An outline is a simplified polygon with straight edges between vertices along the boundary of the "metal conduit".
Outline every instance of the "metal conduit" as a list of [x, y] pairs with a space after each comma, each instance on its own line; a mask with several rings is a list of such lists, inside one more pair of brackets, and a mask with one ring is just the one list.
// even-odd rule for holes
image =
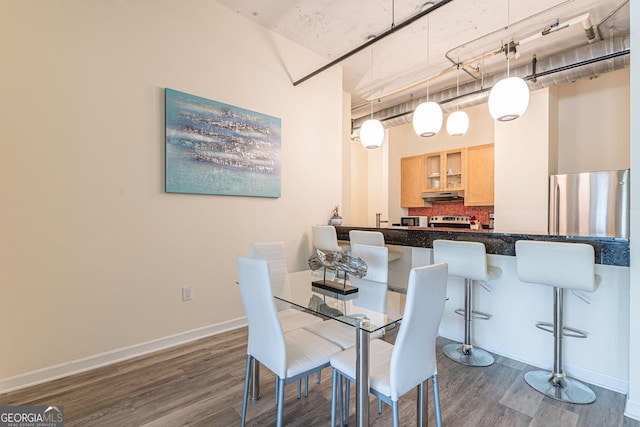
[[410, 25], [417, 20], [433, 12], [443, 6], [454, 0], [440, 0], [439, 2], [428, 8], [397, 24], [397, 26], [394, 22], [391, 28], [361, 45], [337, 58], [329, 63], [305, 76], [293, 82], [293, 86], [300, 84], [331, 67], [341, 62], [364, 49], [403, 28]]
[[[535, 90], [591, 77], [625, 68], [630, 65], [630, 35], [601, 41], [543, 59], [537, 59], [535, 75], [532, 62], [510, 71], [511, 76], [519, 76], [526, 80], [531, 91]], [[484, 78], [484, 87], [481, 81], [474, 81], [461, 85], [459, 89], [460, 96], [456, 96], [456, 86], [430, 95], [429, 100], [440, 103], [444, 112], [450, 112], [458, 108], [462, 109], [487, 102], [488, 96], [492, 86], [504, 77], [503, 75], [493, 75]], [[413, 111], [421, 103], [427, 101], [426, 97], [421, 97], [374, 113], [373, 118], [380, 120], [385, 128], [393, 127], [411, 123]], [[368, 115], [352, 120], [352, 129], [358, 129], [371, 116]]]

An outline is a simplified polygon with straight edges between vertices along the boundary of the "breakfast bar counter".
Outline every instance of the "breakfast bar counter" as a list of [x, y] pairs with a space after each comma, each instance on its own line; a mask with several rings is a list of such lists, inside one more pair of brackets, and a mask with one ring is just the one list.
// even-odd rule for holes
[[481, 230], [472, 230], [460, 228], [395, 227], [385, 228], [377, 228], [346, 226], [336, 226], [338, 240], [349, 241], [349, 230], [379, 231], [383, 233], [386, 244], [422, 248], [432, 248], [433, 241], [439, 239], [473, 241], [484, 243], [488, 254], [515, 256], [515, 243], [519, 240], [554, 241], [560, 242], [581, 243], [591, 244], [594, 248], [596, 264], [620, 266], [628, 267], [630, 264], [629, 239], [623, 238], [550, 235], [537, 233], [508, 233], [485, 229]]
[[[489, 320], [473, 320], [473, 344], [488, 351], [544, 369], [553, 368], [553, 335], [535, 327], [537, 321], [553, 321], [553, 287], [520, 282], [517, 273], [515, 243], [519, 240], [529, 240], [584, 243], [594, 246], [595, 272], [602, 279], [597, 291], [579, 294], [565, 292], [565, 325], [589, 332], [587, 339], [565, 338], [564, 371], [571, 377], [622, 393], [628, 393], [630, 313], [629, 297], [630, 287], [630, 273], [629, 238], [561, 236], [536, 233], [521, 233], [453, 228], [395, 227], [385, 228], [337, 226], [338, 240], [349, 241], [349, 231], [354, 229], [383, 232], [386, 245], [403, 254], [400, 259], [389, 264], [389, 285], [399, 288], [406, 285], [411, 268], [433, 263], [433, 241], [439, 239], [481, 242], [485, 244], [489, 264], [502, 269], [502, 275], [485, 288], [476, 286], [472, 304], [480, 311], [491, 313], [493, 317]], [[448, 281], [446, 306], [439, 331], [440, 336], [459, 342], [463, 340], [464, 318], [455, 314], [455, 310], [464, 306], [464, 280], [450, 276]]]

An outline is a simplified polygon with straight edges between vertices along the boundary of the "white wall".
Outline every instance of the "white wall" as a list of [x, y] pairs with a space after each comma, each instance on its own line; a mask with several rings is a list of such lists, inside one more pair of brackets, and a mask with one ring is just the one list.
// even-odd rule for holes
[[[285, 240], [290, 270], [304, 269], [310, 250], [309, 231], [312, 224], [325, 223], [341, 199], [342, 87], [340, 67], [335, 67], [294, 88], [291, 81], [324, 63], [324, 59], [275, 35], [211, 1], [142, 0], [134, 2], [69, 0], [62, 2], [35, 0], [27, 2], [2, 2], [0, 17], [0, 38], [3, 42], [0, 117], [3, 141], [0, 145], [0, 333], [4, 349], [0, 354], [0, 380], [17, 375], [203, 327], [219, 324], [244, 316], [236, 284], [236, 256], [248, 253], [250, 241]], [[278, 199], [172, 194], [164, 193], [164, 109], [163, 88], [170, 88], [282, 118], [282, 197]], [[180, 286], [193, 286], [193, 302], [180, 302]]]
[[549, 112], [549, 106], [554, 100], [551, 89], [547, 88], [531, 93], [529, 106], [524, 115], [516, 120], [508, 122], [495, 122], [494, 134], [495, 138], [495, 228], [502, 232], [520, 232], [547, 233], [548, 176], [556, 172], [549, 167], [549, 159], [553, 151], [550, 147], [553, 120]]
[[[630, 248], [631, 265], [630, 274], [630, 356], [629, 380], [630, 384], [626, 410], [626, 414], [640, 420], [640, 363], [637, 362], [640, 350], [640, 242], [637, 238], [640, 234], [640, 185], [633, 185], [633, 172], [631, 178], [632, 182], [631, 189], [631, 215]], [[631, 86], [630, 117], [636, 118], [640, 112], [640, 57], [636, 55], [631, 55]], [[636, 120], [630, 120], [630, 135], [631, 141], [630, 158], [631, 168], [636, 171], [640, 170], [640, 122]], [[640, 9], [637, 2], [630, 2], [631, 16], [631, 28], [640, 28]], [[631, 50], [640, 47], [640, 31], [631, 31]]]
[[572, 173], [592, 171], [628, 169], [630, 164], [629, 155], [630, 128], [629, 123], [630, 94], [629, 87], [630, 69], [624, 69], [604, 74], [592, 79], [584, 79], [558, 86], [558, 173]]

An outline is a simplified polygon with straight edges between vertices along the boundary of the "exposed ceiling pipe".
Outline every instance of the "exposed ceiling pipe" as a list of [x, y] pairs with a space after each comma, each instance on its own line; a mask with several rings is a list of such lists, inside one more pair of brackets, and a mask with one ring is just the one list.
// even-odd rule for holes
[[[445, 56], [454, 66], [458, 67], [458, 61], [451, 56], [453, 52], [466, 47], [495, 34], [502, 32], [507, 28], [501, 28], [481, 36], [473, 40], [451, 49], [445, 53]], [[575, 1], [573, 0], [566, 0], [548, 8], [533, 14], [511, 24], [510, 27], [515, 27], [532, 19], [549, 12], [566, 4]], [[501, 52], [502, 48], [484, 57], [489, 57]], [[462, 69], [473, 78], [478, 78], [472, 74], [467, 70]], [[455, 56], [460, 57], [459, 53]]]
[[[630, 36], [626, 35], [606, 41], [601, 41], [546, 58], [536, 58], [534, 71], [533, 62], [510, 71], [510, 75], [522, 77], [527, 80], [530, 90], [535, 90], [585, 78], [589, 78], [628, 67], [630, 63]], [[492, 86], [502, 78], [501, 74], [484, 77], [484, 83], [480, 81], [473, 81], [459, 86], [459, 97], [454, 87], [429, 95], [429, 99], [440, 103], [444, 112], [450, 112], [458, 108], [463, 109], [486, 102]], [[422, 97], [375, 112], [372, 116], [381, 121], [385, 128], [393, 127], [411, 123], [412, 113], [419, 104], [425, 101], [427, 97]], [[371, 116], [369, 115], [352, 120], [352, 129], [358, 130], [362, 123]], [[608, 49], [613, 45], [616, 49]]]
[[517, 44], [522, 45], [545, 36], [570, 27], [577, 24], [582, 24], [588, 42], [591, 43], [596, 40], [596, 35], [595, 30], [591, 22], [590, 13], [586, 13], [563, 22], [557, 22], [540, 32], [535, 33], [528, 37], [519, 40]]
[[314, 71], [292, 83], [294, 87], [298, 85], [331, 67], [341, 62], [382, 39], [409, 25], [423, 17], [433, 12], [443, 6], [454, 0], [440, 0], [438, 3], [434, 4], [429, 7], [397, 24], [392, 23], [392, 27], [379, 35], [372, 38], [363, 44], [348, 52], [336, 59]]

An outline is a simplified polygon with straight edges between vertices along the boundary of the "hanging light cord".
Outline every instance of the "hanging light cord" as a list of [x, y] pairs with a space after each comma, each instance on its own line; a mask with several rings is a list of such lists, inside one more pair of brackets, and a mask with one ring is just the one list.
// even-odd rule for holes
[[[373, 76], [373, 46], [371, 46], [371, 56], [370, 60], [371, 78], [371, 86], [372, 96], [373, 94], [373, 87], [374, 83]], [[373, 99], [372, 97], [370, 104], [370, 118], [373, 119]]]
[[426, 87], [427, 91], [426, 98], [427, 103], [429, 100], [429, 76], [428, 76], [430, 49], [430, 17], [431, 16], [427, 15], [427, 66]]
[[392, 30], [395, 26], [395, 0], [392, 0], [392, 19], [391, 28]]
[[[456, 99], [459, 98], [459, 78], [460, 66], [459, 57], [457, 60], [456, 83]], [[460, 110], [459, 109], [459, 102], [456, 102], [456, 111]]]
[[506, 47], [507, 63], [507, 78], [511, 77], [510, 76], [510, 43], [511, 45], [510, 36], [510, 0], [507, 0], [507, 43]]

